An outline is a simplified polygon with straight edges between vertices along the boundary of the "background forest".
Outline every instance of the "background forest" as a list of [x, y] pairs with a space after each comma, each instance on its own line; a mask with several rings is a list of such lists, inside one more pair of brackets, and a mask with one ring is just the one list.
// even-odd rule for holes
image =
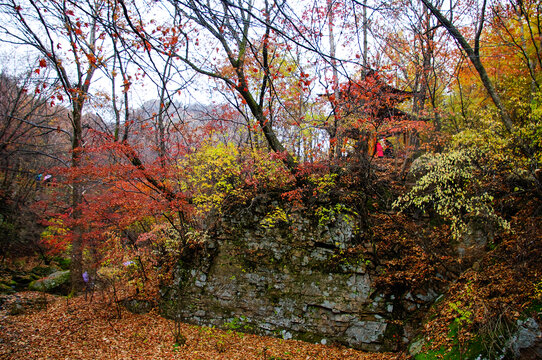
[[[290, 2], [277, 0], [200, 1], [48, 0], [30, 1], [0, 0], [0, 20], [2, 68], [0, 79], [0, 255], [3, 266], [13, 266], [15, 258], [34, 253], [48, 263], [69, 261], [72, 295], [86, 288], [85, 277], [113, 279], [151, 300], [170, 279], [178, 259], [198, 252], [220, 224], [221, 215], [239, 207], [249, 208], [256, 197], [270, 193], [290, 203], [290, 208], [277, 207], [262, 227], [286, 220], [291, 211], [308, 211], [322, 218], [343, 212], [358, 218], [366, 231], [346, 256], [367, 255], [384, 270], [378, 284], [391, 293], [439, 282], [447, 297], [433, 312], [424, 329], [435, 346], [461, 346], [481, 336], [495, 354], [503, 348], [502, 334], [527, 315], [539, 313], [542, 296], [542, 278], [540, 224], [542, 188], [542, 4], [538, 1], [408, 1], [339, 0]], [[321, 206], [326, 202], [347, 204], [347, 208]], [[451, 336], [449, 324], [460, 322]]]

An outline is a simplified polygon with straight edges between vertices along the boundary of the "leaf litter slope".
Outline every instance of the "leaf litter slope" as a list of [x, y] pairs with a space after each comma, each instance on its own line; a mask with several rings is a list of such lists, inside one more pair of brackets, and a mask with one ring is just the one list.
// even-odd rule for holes
[[[21, 315], [9, 315], [5, 309], [10, 307], [6, 305], [0, 314], [0, 359], [125, 359], [152, 360], [167, 359], [346, 359], [366, 359], [385, 360], [398, 358], [393, 354], [366, 353], [342, 347], [318, 345], [292, 340], [285, 340], [268, 337], [264, 337], [185, 324], [181, 324], [181, 332], [186, 338], [186, 344], [182, 346], [174, 345], [172, 330], [174, 323], [154, 313], [144, 314], [132, 314], [121, 308], [121, 318], [116, 317], [117, 310], [107, 297], [97, 293], [91, 303], [82, 296], [68, 300], [63, 298], [47, 295], [47, 309], [28, 309]], [[28, 292], [18, 294], [24, 302], [43, 298], [41, 294]]]

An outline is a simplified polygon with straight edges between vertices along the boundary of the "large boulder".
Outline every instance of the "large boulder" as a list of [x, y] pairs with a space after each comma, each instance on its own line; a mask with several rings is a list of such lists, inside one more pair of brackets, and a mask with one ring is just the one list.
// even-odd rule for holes
[[53, 273], [48, 276], [32, 282], [28, 286], [29, 290], [39, 291], [67, 295], [70, 290], [70, 270], [66, 271], [58, 271]]

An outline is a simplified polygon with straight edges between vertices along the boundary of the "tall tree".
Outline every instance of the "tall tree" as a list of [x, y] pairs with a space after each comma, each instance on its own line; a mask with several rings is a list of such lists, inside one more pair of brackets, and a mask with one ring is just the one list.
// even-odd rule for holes
[[[42, 68], [48, 68], [54, 71], [59, 81], [52, 85], [57, 89], [55, 98], [60, 101], [65, 99], [70, 103], [71, 168], [76, 169], [81, 165], [83, 150], [83, 113], [90, 96], [90, 88], [97, 69], [105, 64], [104, 50], [101, 46], [103, 39], [98, 20], [107, 2], [100, 0], [77, 1], [63, 0], [13, 1], [9, 0], [0, 3], [0, 11], [10, 19], [9, 23], [0, 27], [5, 41], [18, 46], [26, 46], [34, 49], [41, 57], [37, 73]], [[74, 291], [80, 290], [83, 284], [82, 273], [83, 236], [81, 222], [81, 206], [83, 202], [83, 187], [81, 182], [74, 179], [71, 185], [71, 210], [73, 238], [71, 253], [72, 258], [71, 267], [72, 287]]]
[[[219, 1], [204, 2], [197, 0], [171, 1], [164, 5], [163, 11], [170, 16], [167, 22], [173, 25], [162, 24], [159, 29], [144, 28], [145, 20], [140, 16], [134, 18], [124, 0], [120, 0], [127, 20], [143, 45], [148, 48], [163, 54], [172, 53], [175, 58], [185, 63], [193, 70], [210, 78], [222, 81], [233, 91], [244, 100], [260, 127], [271, 149], [283, 155], [285, 164], [294, 171], [298, 163], [286, 149], [277, 135], [265, 110], [265, 96], [271, 85], [272, 79], [269, 73], [270, 54], [269, 50], [272, 25], [277, 17], [277, 10], [266, 0], [262, 5], [262, 9], [257, 9], [253, 1], [241, 1], [234, 3]], [[258, 63], [264, 74], [260, 81], [258, 95], [253, 92], [247, 80], [249, 70], [246, 60], [247, 56], [252, 56], [258, 59]], [[219, 71], [222, 67], [219, 60], [223, 56], [234, 71], [226, 74]], [[253, 15], [259, 11], [264, 21], [260, 21]], [[201, 50], [205, 46], [207, 50]]]
[[[477, 21], [477, 26], [475, 30], [475, 35], [473, 41], [474, 45], [472, 47], [465, 37], [453, 23], [452, 20], [447, 17], [429, 0], [420, 0], [446, 29], [457, 42], [461, 48], [466, 54], [478, 73], [481, 81], [499, 111], [503, 124], [510, 134], [515, 134], [515, 127], [507, 110], [504, 106], [500, 96], [496, 90], [494, 85], [487, 73], [486, 69], [482, 63], [480, 55], [480, 41], [486, 20], [487, 0], [483, 1]], [[524, 144], [520, 144], [524, 151], [528, 151]]]
[[[538, 154], [540, 151], [540, 147], [538, 143], [525, 136], [524, 131], [518, 131], [518, 124], [511, 115], [510, 109], [503, 100], [493, 81], [486, 70], [486, 66], [482, 63], [481, 48], [481, 44], [482, 36], [488, 20], [488, 0], [483, 0], [479, 6], [479, 10], [475, 15], [475, 19], [474, 36], [472, 40], [473, 45], [471, 45], [465, 36], [454, 23], [452, 16], [448, 17], [441, 11], [435, 7], [434, 3], [429, 0], [421, 0], [431, 13], [455, 40], [464, 52], [475, 69], [484, 87], [498, 111], [501, 123], [506, 131], [513, 141], [515, 148], [520, 151], [523, 155], [530, 163], [530, 169], [539, 189], [542, 189], [542, 184], [535, 175], [534, 172], [539, 166], [540, 162]], [[525, 57], [525, 43], [521, 38], [521, 30], [520, 37], [516, 38], [512, 35], [512, 42], [523, 44], [519, 46], [520, 54]], [[516, 9], [519, 14], [527, 11], [522, 2], [518, 2]], [[532, 32], [535, 28], [531, 25], [536, 23], [537, 19], [536, 14], [533, 22], [527, 20], [527, 27]], [[499, 4], [494, 9], [494, 16], [498, 23], [499, 14], [498, 10]], [[526, 65], [532, 74], [533, 68], [529, 58]], [[521, 24], [519, 26], [522, 30], [525, 26]], [[538, 45], [538, 41], [534, 41], [534, 46]], [[536, 82], [533, 82], [533, 88], [536, 88]]]

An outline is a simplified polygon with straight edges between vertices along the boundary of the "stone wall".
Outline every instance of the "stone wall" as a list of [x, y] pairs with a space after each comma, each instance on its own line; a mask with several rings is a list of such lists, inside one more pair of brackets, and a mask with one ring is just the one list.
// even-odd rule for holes
[[393, 296], [386, 298], [373, 287], [376, 268], [361, 256], [352, 258], [347, 256], [347, 249], [353, 247], [353, 240], [360, 237], [356, 215], [342, 205], [334, 205], [326, 211], [310, 214], [295, 211], [288, 214], [276, 209], [282, 206], [277, 201], [261, 200], [249, 208], [239, 209], [224, 217], [219, 232], [209, 240], [207, 253], [194, 265], [185, 263], [179, 268], [175, 285], [165, 296], [166, 314], [180, 316], [183, 321], [204, 325], [211, 325], [243, 331], [323, 343], [337, 342], [360, 349], [371, 351], [393, 350], [402, 342], [407, 340], [394, 307], [398, 303]]

